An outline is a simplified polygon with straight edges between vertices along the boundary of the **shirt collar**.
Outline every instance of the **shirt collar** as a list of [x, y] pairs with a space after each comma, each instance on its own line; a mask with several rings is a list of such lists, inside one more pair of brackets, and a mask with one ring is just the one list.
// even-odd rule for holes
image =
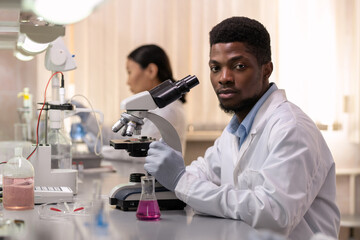
[[251, 110], [246, 116], [244, 120], [240, 124], [235, 114], [233, 117], [227, 127], [227, 131], [228, 131], [236, 136], [240, 138], [240, 145], [242, 144], [246, 137], [248, 135], [251, 128], [256, 115], [258, 111], [263, 104], [266, 100], [272, 93], [278, 89], [275, 83], [270, 83], [270, 87], [265, 93], [256, 103]]

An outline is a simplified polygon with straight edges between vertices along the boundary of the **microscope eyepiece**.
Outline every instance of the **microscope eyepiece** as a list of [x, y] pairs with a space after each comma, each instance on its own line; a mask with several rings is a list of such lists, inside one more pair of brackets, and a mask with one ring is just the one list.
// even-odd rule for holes
[[199, 84], [199, 82], [196, 76], [189, 76], [191, 75], [188, 76], [177, 82], [175, 83], [180, 83], [187, 86], [189, 90]]
[[160, 108], [164, 107], [178, 99], [184, 94], [190, 91], [190, 89], [194, 87], [199, 84], [199, 82], [196, 76], [190, 76], [190, 75], [178, 81], [174, 82], [170, 80], [167, 80], [162, 83], [149, 91], [149, 92], [157, 106]]

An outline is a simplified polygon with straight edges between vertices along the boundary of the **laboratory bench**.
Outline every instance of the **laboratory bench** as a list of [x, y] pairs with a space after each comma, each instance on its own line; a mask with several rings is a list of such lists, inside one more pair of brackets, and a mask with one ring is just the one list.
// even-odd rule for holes
[[117, 173], [108, 166], [98, 169], [85, 169], [79, 176], [78, 193], [75, 198], [75, 202], [79, 201], [89, 201], [93, 199], [94, 182], [101, 182], [101, 198], [104, 205], [104, 209], [103, 213], [105, 225], [97, 228], [96, 233], [91, 226], [92, 217], [84, 215], [69, 216], [52, 220], [40, 218], [39, 211], [42, 205], [36, 205], [33, 210], [15, 211], [2, 210], [2, 215], [3, 219], [15, 219], [24, 221], [22, 228], [18, 228], [17, 239], [35, 240], [40, 239], [52, 240], [63, 239], [69, 240], [74, 239], [106, 239], [137, 240], [152, 239], [156, 240], [187, 239], [204, 239], [209, 240], [214, 239], [254, 239], [254, 234], [258, 234], [258, 231], [241, 221], [199, 215], [194, 213], [192, 209], [186, 206], [184, 210], [177, 210], [161, 211], [161, 219], [158, 221], [143, 221], [137, 220], [135, 211], [122, 211], [109, 204], [108, 195], [113, 187], [119, 184], [128, 182], [129, 174], [135, 171], [143, 172], [143, 163], [123, 162], [123, 171]]

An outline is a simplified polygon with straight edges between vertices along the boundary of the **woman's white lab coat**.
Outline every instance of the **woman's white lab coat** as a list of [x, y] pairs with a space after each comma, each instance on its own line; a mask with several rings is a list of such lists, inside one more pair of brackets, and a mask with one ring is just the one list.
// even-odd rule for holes
[[[186, 116], [183, 104], [180, 100], [177, 100], [163, 108], [159, 108], [149, 111], [162, 117], [168, 121], [176, 130], [179, 136], [182, 145], [183, 153], [184, 153], [186, 141], [186, 124], [187, 126]], [[125, 150], [116, 150], [112, 147], [108, 145], [111, 139], [121, 139], [125, 138], [120, 134], [121, 130], [117, 133], [113, 133], [110, 127], [106, 128], [108, 129], [103, 129], [103, 138], [104, 146], [102, 150], [102, 154], [105, 159], [133, 160], [141, 160], [142, 158], [136, 158], [129, 157]], [[144, 119], [144, 124], [142, 127], [141, 135], [150, 137], [155, 138], [158, 140], [161, 138], [161, 134], [155, 125], [148, 119]]]
[[195, 210], [201, 213], [227, 218], [240, 219], [256, 228], [265, 228], [287, 235], [292, 239], [309, 239], [314, 233], [319, 232], [337, 238], [339, 229], [339, 211], [335, 202], [336, 195], [335, 178], [335, 165], [331, 154], [320, 132], [315, 125], [298, 107], [287, 101], [284, 90], [278, 90], [272, 93], [259, 110], [255, 118], [249, 134], [239, 150], [238, 145], [239, 139], [225, 129], [222, 134], [206, 152], [204, 158], [200, 157], [186, 168], [186, 173], [181, 177], [175, 190], [177, 197], [185, 202]]

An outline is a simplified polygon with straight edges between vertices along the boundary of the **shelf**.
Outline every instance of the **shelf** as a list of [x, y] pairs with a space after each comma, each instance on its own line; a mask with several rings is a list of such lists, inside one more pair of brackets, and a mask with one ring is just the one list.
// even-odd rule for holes
[[351, 215], [355, 214], [356, 208], [356, 178], [359, 174], [360, 176], [360, 168], [338, 168], [340, 169], [336, 169], [336, 176], [349, 176], [349, 190], [350, 188], [349, 197], [349, 202], [350, 200], [349, 206], [349, 210]]
[[354, 214], [343, 214], [345, 215], [341, 215], [341, 223], [340, 225], [344, 227], [360, 227], [360, 215]]
[[336, 171], [336, 175], [340, 176], [345, 175], [360, 175], [360, 168], [337, 168]]

